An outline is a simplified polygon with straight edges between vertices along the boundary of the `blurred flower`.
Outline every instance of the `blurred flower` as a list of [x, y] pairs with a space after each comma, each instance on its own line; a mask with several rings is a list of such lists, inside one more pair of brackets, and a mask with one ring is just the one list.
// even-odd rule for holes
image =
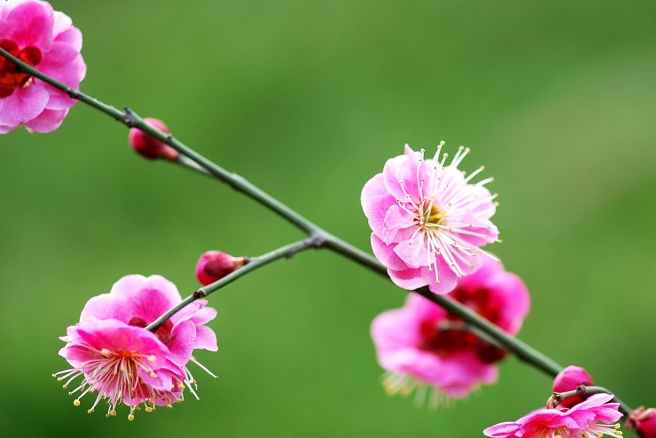
[[371, 238], [374, 254], [385, 265], [392, 280], [400, 287], [411, 290], [427, 285], [435, 293], [444, 294], [454, 289], [459, 278], [475, 271], [481, 263], [481, 246], [497, 241], [498, 231], [489, 219], [495, 212], [494, 197], [484, 186], [491, 178], [473, 184], [469, 183], [483, 168], [477, 170], [466, 177], [457, 167], [468, 153], [470, 149], [460, 148], [449, 165], [445, 166], [446, 153], [440, 161], [441, 142], [433, 159], [425, 159], [423, 150], [416, 152], [406, 145], [404, 154], [388, 160], [382, 173], [376, 175], [364, 185], [361, 197], [361, 203], [373, 232]]
[[[32, 0], [10, 0], [0, 2], [0, 47], [33, 67], [77, 90], [86, 72], [86, 66], [80, 54], [82, 43], [82, 36], [79, 30], [72, 26], [72, 20], [62, 12], [54, 11], [47, 2]], [[6, 133], [23, 125], [31, 130], [44, 133], [52, 131], [59, 127], [69, 110], [77, 102], [65, 93], [23, 72], [12, 62], [0, 55], [0, 133]]]
[[642, 438], [656, 438], [656, 409], [652, 408], [645, 408], [641, 406], [630, 413], [629, 416], [630, 421], [626, 424], [632, 428], [635, 428], [637, 435]]
[[[479, 385], [493, 383], [497, 378], [497, 368], [492, 364], [503, 358], [505, 354], [502, 350], [490, 344], [468, 329], [464, 322], [449, 314], [445, 310], [419, 295], [411, 294], [406, 300], [405, 307], [381, 313], [373, 322], [371, 331], [380, 365], [388, 371], [384, 384], [387, 393], [407, 395], [416, 389], [416, 400], [420, 405], [426, 396], [426, 388], [434, 388], [430, 404], [435, 407], [441, 399], [464, 397]], [[501, 263], [487, 259], [478, 271], [462, 280], [453, 292], [453, 298], [464, 304], [512, 335], [518, 332], [530, 306], [527, 289], [519, 277], [504, 270]]]
[[218, 251], [207, 251], [201, 255], [196, 265], [195, 272], [198, 280], [203, 286], [208, 285], [224, 277], [239, 268], [245, 265], [248, 261], [246, 257], [234, 257], [228, 254]]
[[[129, 143], [135, 151], [144, 157], [150, 159], [155, 159], [162, 158], [174, 161], [178, 159], [179, 153], [170, 146], [150, 136], [137, 128], [131, 128], [129, 131]], [[149, 125], [159, 130], [168, 134], [170, 131], [163, 121], [153, 118], [145, 118], [144, 121]]]
[[613, 398], [612, 394], [599, 393], [591, 396], [586, 400], [570, 408], [555, 409], [551, 408], [544, 408], [536, 410], [514, 422], [504, 422], [488, 428], [482, 432], [487, 436], [505, 438], [527, 438], [531, 437], [538, 438], [596, 438], [606, 435], [618, 438], [623, 435], [619, 428], [619, 424], [615, 424], [622, 415], [618, 410], [619, 403], [607, 403]]
[[[110, 414], [120, 401], [131, 407], [131, 416], [137, 404], [148, 402], [154, 405], [168, 405], [182, 398], [182, 390], [186, 386], [197, 399], [196, 383], [186, 365], [190, 360], [214, 377], [212, 373], [196, 361], [192, 354], [195, 349], [218, 350], [215, 333], [204, 324], [215, 318], [216, 310], [206, 307], [207, 301], [198, 299], [172, 316], [153, 333], [144, 328], [182, 300], [176, 286], [161, 276], [128, 275], [119, 280], [113, 287], [110, 293], [91, 298], [82, 311], [79, 325], [69, 327], [67, 336], [62, 338], [68, 344], [59, 352], [74, 368], [56, 374], [59, 380], [69, 379], [66, 384], [83, 374], [84, 379], [78, 390], [83, 390], [76, 403], [81, 396], [92, 390], [100, 392], [95, 404], [102, 398], [106, 398], [110, 404]], [[143, 357], [150, 360], [150, 356], [155, 357], [155, 364], [170, 372], [171, 378], [156, 386], [140, 374], [134, 374], [131, 370], [145, 369], [152, 376]], [[113, 383], [110, 389], [106, 382], [111, 379], [105, 374], [112, 370], [111, 365], [124, 365], [123, 379]], [[144, 390], [135, 394], [123, 391], [122, 384], [145, 384]], [[148, 342], [149, 352], [142, 352], [140, 341]], [[86, 361], [81, 359], [80, 350], [88, 351]], [[91, 343], [88, 333], [93, 333], [98, 340]], [[153, 368], [154, 373], [159, 376], [160, 372]], [[112, 361], [104, 360], [106, 356]]]
[[[591, 377], [584, 368], [576, 366], [568, 366], [561, 371], [556, 377], [553, 384], [553, 392], [560, 393], [575, 390], [581, 385], [590, 386], [595, 385]], [[568, 408], [573, 406], [588, 398], [590, 395], [577, 395], [568, 397], [559, 401], [559, 406]]]

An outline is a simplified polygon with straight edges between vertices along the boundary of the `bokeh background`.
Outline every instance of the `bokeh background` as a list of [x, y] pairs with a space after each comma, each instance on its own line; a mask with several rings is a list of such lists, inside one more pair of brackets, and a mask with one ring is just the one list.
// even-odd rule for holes
[[[82, 90], [117, 106], [128, 104], [142, 115], [164, 118], [177, 136], [228, 169], [240, 173], [329, 230], [368, 251], [370, 232], [358, 202], [362, 185], [407, 143], [431, 150], [443, 139], [453, 150], [462, 143], [474, 149], [463, 166], [470, 171], [484, 163], [502, 203], [495, 218], [505, 243], [492, 247], [510, 270], [522, 275], [532, 292], [533, 310], [520, 336], [561, 363], [585, 365], [597, 380], [634, 405], [655, 405], [656, 309], [656, 122], [656, 3], [652, 1], [401, 1], [199, 0], [192, 2], [55, 0], [54, 7], [69, 14], [84, 34], [88, 74]], [[202, 400], [136, 416], [136, 421], [86, 414], [90, 398], [78, 408], [50, 374], [68, 366], [57, 354], [64, 333], [91, 296], [106, 292], [123, 274], [161, 274], [175, 282], [185, 296], [197, 286], [192, 270], [199, 253], [211, 249], [256, 256], [302, 236], [260, 206], [213, 181], [163, 163], [146, 162], [129, 151], [126, 128], [90, 108], [78, 104], [59, 131], [48, 135], [14, 132], [0, 138], [0, 426], [3, 436], [41, 437], [190, 436], [253, 437], [349, 437], [480, 436], [483, 427], [514, 418], [544, 403], [549, 394], [550, 379], [512, 358], [501, 364], [501, 381], [444, 410], [417, 409], [410, 399], [385, 396], [368, 330], [373, 316], [403, 303], [404, 294], [383, 279], [328, 252], [309, 252], [251, 274], [210, 298], [220, 315], [211, 325], [217, 333], [221, 351], [197, 356], [221, 378], [216, 381], [196, 370]]]

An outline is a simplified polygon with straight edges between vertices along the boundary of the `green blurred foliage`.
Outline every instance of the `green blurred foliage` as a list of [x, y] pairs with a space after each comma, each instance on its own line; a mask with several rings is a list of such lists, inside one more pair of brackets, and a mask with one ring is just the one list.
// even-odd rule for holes
[[[502, 203], [495, 219], [505, 243], [492, 247], [510, 270], [522, 275], [532, 292], [533, 310], [520, 336], [561, 363], [585, 365], [600, 383], [615, 389], [631, 405], [656, 405], [655, 376], [646, 372], [656, 356], [654, 310], [656, 283], [655, 229], [656, 101], [655, 1], [410, 1], [200, 1], [193, 2], [56, 0], [54, 6], [70, 15], [84, 34], [88, 74], [82, 90], [117, 106], [128, 104], [142, 115], [163, 118], [180, 138], [226, 168], [238, 172], [331, 231], [368, 250], [369, 231], [359, 205], [360, 187], [407, 143], [432, 150], [441, 139], [453, 148], [465, 143], [474, 150], [464, 163], [470, 171], [484, 163]], [[310, 252], [254, 273], [212, 296], [220, 351], [198, 357], [221, 377], [216, 381], [196, 370], [202, 402], [189, 401], [127, 422], [124, 411], [111, 420], [77, 407], [49, 374], [68, 366], [57, 354], [66, 326], [75, 322], [87, 298], [108, 291], [115, 280], [129, 273], [161, 274], [173, 280], [185, 295], [196, 287], [192, 269], [200, 252], [214, 248], [237, 254], [258, 255], [301, 235], [261, 207], [224, 186], [169, 165], [142, 161], [127, 148], [125, 127], [79, 104], [57, 132], [47, 135], [14, 132], [0, 139], [0, 334], [2, 341], [0, 424], [3, 436], [96, 437], [130, 436], [331, 437], [481, 436], [483, 427], [514, 418], [542, 404], [549, 394], [550, 379], [511, 358], [501, 365], [501, 380], [451, 408], [435, 411], [415, 408], [409, 399], [385, 396], [368, 332], [371, 319], [381, 311], [401, 305], [405, 295], [380, 278], [328, 252]]]

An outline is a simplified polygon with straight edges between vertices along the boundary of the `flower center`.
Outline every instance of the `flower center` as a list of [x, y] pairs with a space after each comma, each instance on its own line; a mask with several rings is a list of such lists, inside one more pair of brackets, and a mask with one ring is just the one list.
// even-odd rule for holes
[[[429, 322], [421, 326], [422, 340], [421, 349], [433, 352], [441, 357], [445, 358], [464, 351], [473, 350], [478, 358], [484, 363], [492, 363], [502, 360], [506, 355], [505, 351], [485, 341], [471, 331], [461, 319], [451, 315], [447, 315], [446, 320], [441, 321], [437, 327]], [[500, 320], [500, 315], [493, 302], [489, 291], [485, 289], [470, 291], [460, 288], [456, 288], [451, 295], [455, 300], [460, 302], [495, 324]]]
[[[18, 88], [22, 88], [30, 86], [33, 78], [29, 74], [22, 72], [17, 65], [5, 58], [0, 56], [0, 98], [4, 98], [9, 96]], [[30, 46], [20, 49], [16, 43], [10, 40], [4, 40], [0, 43], [0, 47], [27, 64], [34, 67], [41, 61], [41, 52], [37, 47]]]
[[423, 211], [423, 224], [427, 226], [436, 225], [440, 225], [442, 221], [446, 216], [446, 212], [444, 210], [440, 210], [432, 201], [425, 201]]

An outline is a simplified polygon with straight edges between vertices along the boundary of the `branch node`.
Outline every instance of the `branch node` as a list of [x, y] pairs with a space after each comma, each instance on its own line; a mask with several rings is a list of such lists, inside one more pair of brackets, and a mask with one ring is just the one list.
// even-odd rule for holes
[[127, 106], [124, 106], [124, 108], [123, 121], [125, 125], [131, 128], [136, 126], [137, 123], [139, 118], [133, 110]]

